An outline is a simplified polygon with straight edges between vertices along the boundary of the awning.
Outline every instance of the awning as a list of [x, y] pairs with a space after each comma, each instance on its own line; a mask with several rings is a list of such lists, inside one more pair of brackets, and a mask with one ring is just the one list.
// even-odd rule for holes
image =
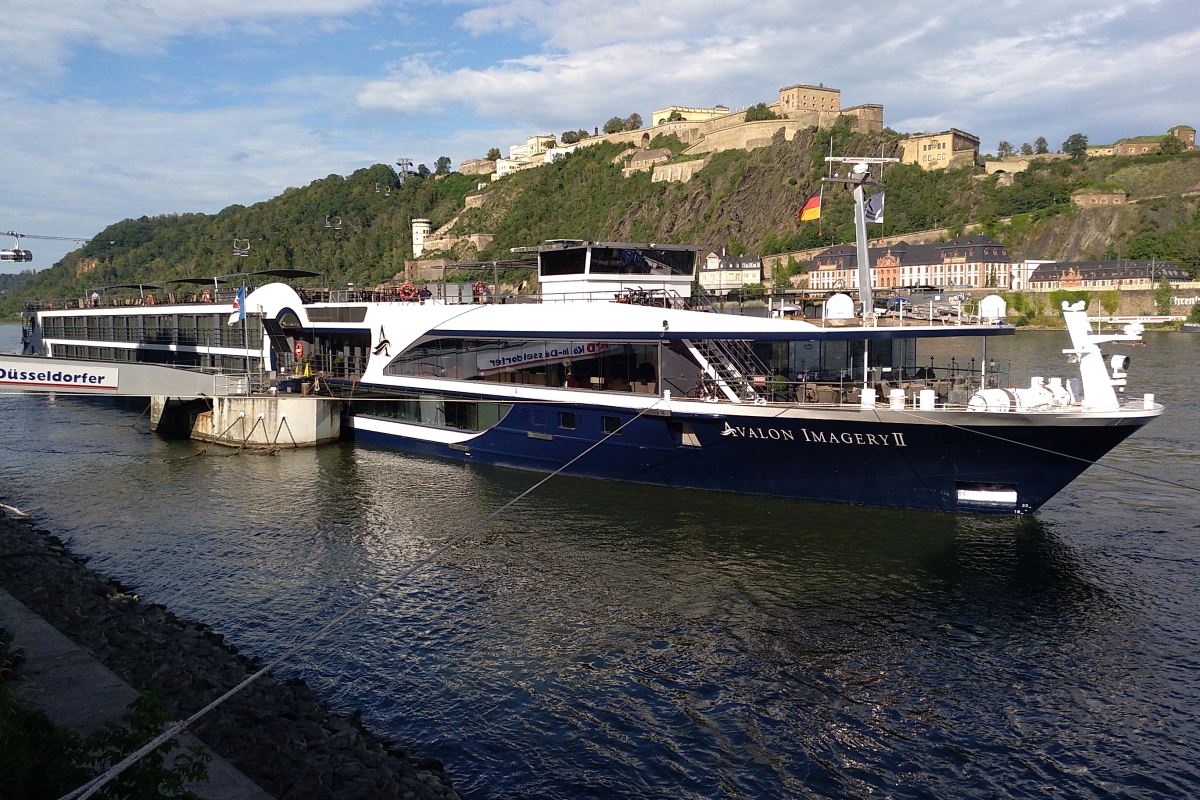
[[228, 284], [228, 281], [218, 278], [212, 277], [208, 278], [194, 277], [163, 281], [164, 284], [189, 284], [205, 286], [216, 284]]

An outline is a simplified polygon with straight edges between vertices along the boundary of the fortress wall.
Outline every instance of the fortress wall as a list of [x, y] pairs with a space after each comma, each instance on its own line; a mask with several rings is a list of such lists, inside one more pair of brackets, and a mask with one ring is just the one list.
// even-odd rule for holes
[[705, 138], [688, 148], [685, 153], [690, 155], [734, 149], [750, 149], [770, 145], [775, 134], [782, 129], [786, 139], [790, 141], [798, 131], [811, 127], [795, 120], [784, 119], [745, 123], [708, 134]]

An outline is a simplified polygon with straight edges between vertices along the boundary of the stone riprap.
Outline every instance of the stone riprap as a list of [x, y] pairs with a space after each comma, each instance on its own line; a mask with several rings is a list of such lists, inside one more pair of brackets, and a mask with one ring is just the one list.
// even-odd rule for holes
[[[92, 571], [56, 537], [22, 520], [7, 519], [0, 511], [0, 585], [135, 688], [159, 691], [169, 712], [178, 719], [190, 715], [258, 669], [262, 662], [240, 654], [209, 626], [180, 619], [161, 605], [142, 602], [119, 583]], [[277, 680], [267, 674], [213, 711], [198, 723], [192, 732], [278, 800], [361, 800], [365, 798], [460, 798], [440, 760], [415, 757], [365, 729], [359, 712], [346, 716], [331, 712], [301, 679]]]

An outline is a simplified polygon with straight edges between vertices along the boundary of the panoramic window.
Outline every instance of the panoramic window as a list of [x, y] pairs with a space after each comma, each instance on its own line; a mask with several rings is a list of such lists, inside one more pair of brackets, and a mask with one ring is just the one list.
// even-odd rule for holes
[[539, 267], [541, 275], [554, 275], [583, 274], [585, 270], [586, 254], [586, 248], [581, 247], [568, 249], [543, 251], [539, 255]]
[[658, 392], [658, 343], [614, 343], [605, 341], [441, 338], [422, 342], [396, 357], [385, 370], [386, 374], [395, 376], [479, 381], [578, 389], [589, 389], [653, 394]]
[[597, 247], [592, 249], [590, 272], [594, 274], [669, 275], [678, 275], [689, 276], [694, 273], [695, 253], [691, 251], [631, 248], [605, 248]]

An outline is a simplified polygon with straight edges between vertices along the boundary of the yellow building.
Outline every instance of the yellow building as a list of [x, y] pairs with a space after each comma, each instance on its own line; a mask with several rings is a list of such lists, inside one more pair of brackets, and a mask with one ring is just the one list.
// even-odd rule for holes
[[782, 116], [790, 116], [793, 112], [814, 111], [836, 112], [841, 110], [840, 99], [840, 90], [825, 87], [802, 84], [798, 84], [787, 87], [781, 88], [779, 92], [779, 100], [775, 111]]
[[980, 139], [971, 134], [952, 128], [945, 132], [929, 134], [913, 134], [900, 142], [903, 148], [902, 163], [918, 164], [927, 170], [973, 166], [978, 160]]
[[654, 111], [651, 117], [653, 125], [665, 124], [674, 114], [683, 121], [705, 121], [729, 114], [730, 109], [722, 105], [717, 105], [712, 108], [700, 108], [676, 106], [672, 105], [664, 109]]

